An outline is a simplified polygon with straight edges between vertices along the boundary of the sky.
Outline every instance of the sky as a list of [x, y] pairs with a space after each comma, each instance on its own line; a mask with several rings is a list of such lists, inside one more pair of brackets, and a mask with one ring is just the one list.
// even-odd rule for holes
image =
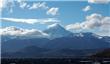
[[64, 28], [73, 32], [84, 32], [88, 31], [92, 32], [99, 33], [102, 35], [110, 35], [110, 2], [109, 0], [76, 0], [77, 1], [73, 0], [67, 1], [68, 0], [62, 1], [44, 1], [45, 0], [41, 1], [33, 0], [34, 1], [24, 0], [0, 0], [0, 7], [1, 17], [0, 19], [1, 23], [1, 27], [8, 27], [12, 26], [19, 27], [25, 29], [34, 29], [43, 30], [47, 29], [48, 26], [56, 23], [61, 24]]

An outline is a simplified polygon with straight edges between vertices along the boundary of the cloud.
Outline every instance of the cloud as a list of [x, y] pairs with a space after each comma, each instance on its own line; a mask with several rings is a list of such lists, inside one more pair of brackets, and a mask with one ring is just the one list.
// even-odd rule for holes
[[95, 14], [91, 14], [91, 15], [86, 17], [86, 21], [80, 23], [76, 23], [68, 25], [66, 27], [67, 30], [74, 30], [79, 31], [77, 30], [82, 31], [86, 31], [90, 30], [93, 31], [98, 34], [103, 35], [107, 34], [107, 37], [109, 35], [110, 37], [110, 28], [109, 30], [110, 26], [110, 17], [105, 17], [100, 14], [99, 14], [93, 13]]
[[15, 0], [20, 3], [25, 1], [27, 0]]
[[59, 8], [55, 7], [49, 7], [46, 2], [40, 2], [34, 3], [31, 5], [26, 3], [26, 1], [21, 1], [19, 2], [18, 0], [19, 5], [20, 3], [20, 8], [24, 9], [25, 8], [29, 10], [30, 10], [43, 9], [47, 11], [46, 14], [49, 15], [53, 15], [54, 16], [58, 14], [58, 12]]
[[44, 9], [48, 9], [50, 7], [48, 7], [46, 2], [40, 2], [32, 3], [32, 5], [28, 4], [25, 0], [21, 1], [22, 0], [18, 1], [20, 0], [16, 1], [19, 3], [19, 7], [23, 9], [25, 8], [29, 10], [33, 10], [41, 8]]
[[39, 2], [37, 3], [32, 3], [34, 4], [30, 7], [29, 8], [30, 10], [35, 9], [41, 8], [46, 9], [50, 8], [46, 5], [46, 2], [40, 2], [42, 3]]
[[5, 8], [7, 3], [6, 4], [6, 0], [0, 0], [0, 9]]
[[[33, 10], [39, 9], [42, 9], [46, 11], [47, 15], [53, 15], [53, 16], [57, 15], [59, 8], [51, 7], [48, 6], [46, 2], [34, 2], [31, 4], [30, 4], [25, 0], [0, 0], [0, 11], [1, 11], [5, 8], [7, 8], [8, 12], [12, 13], [13, 11], [13, 7], [16, 7], [14, 6], [19, 7], [22, 9]], [[18, 6], [17, 4], [18, 2]]]
[[74, 24], [70, 24], [66, 26], [66, 29], [68, 30], [75, 29], [73, 30], [82, 29], [82, 27], [80, 23], [76, 23]]
[[20, 8], [23, 9], [28, 9], [30, 6], [27, 2], [26, 0], [17, 0], [16, 2], [18, 3]]
[[21, 1], [22, 0], [18, 1], [20, 0], [16, 1], [19, 3], [19, 7], [23, 9], [25, 8], [29, 10], [42, 9], [48, 9], [50, 7], [48, 7], [46, 2], [40, 2], [32, 3], [32, 5], [28, 4], [25, 0]]
[[12, 9], [14, 6], [15, 5], [13, 0], [0, 0], [0, 11], [1, 11], [5, 8], [7, 8], [11, 14], [13, 11], [13, 9]]
[[0, 9], [3, 8], [4, 0], [0, 0]]
[[27, 6], [27, 3], [23, 2], [20, 3], [20, 8], [24, 8], [23, 9]]
[[24, 19], [12, 18], [0, 18], [0, 20], [10, 22], [15, 22], [20, 23], [33, 24], [37, 24], [35, 23], [42, 24], [49, 24], [61, 22], [59, 20], [55, 18], [51, 18], [41, 19]]
[[86, 12], [92, 9], [91, 8], [90, 6], [85, 6], [87, 7], [83, 8], [83, 11]]
[[47, 15], [53, 15], [54, 16], [58, 14], [59, 8], [53, 7], [51, 8], [47, 11]]
[[49, 35], [39, 30], [35, 29], [26, 29], [18, 28], [13, 26], [9, 26], [11, 27], [0, 28], [0, 35], [9, 36], [14, 36], [27, 37], [47, 37]]
[[88, 0], [89, 3], [97, 3], [102, 4], [106, 4], [110, 2], [110, 0]]
[[75, 30], [79, 29], [77, 30], [82, 29], [89, 29], [94, 28], [101, 25], [102, 23], [101, 24], [102, 16], [99, 14], [93, 13], [95, 14], [91, 14], [91, 15], [86, 17], [86, 21], [79, 23], [71, 24], [66, 26], [68, 30], [69, 29], [77, 29]]

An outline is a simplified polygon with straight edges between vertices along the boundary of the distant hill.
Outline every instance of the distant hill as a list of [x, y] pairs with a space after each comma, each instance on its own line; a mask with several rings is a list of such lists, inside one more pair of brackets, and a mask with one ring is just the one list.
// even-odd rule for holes
[[25, 39], [21, 39], [17, 38], [19, 39], [12, 39], [5, 42], [0, 43], [2, 44], [2, 45], [1, 49], [2, 53], [9, 52], [15, 52], [26, 47], [34, 45], [34, 46], [41, 47], [46, 44], [49, 40], [50, 39], [43, 38], [39, 38]]
[[7, 52], [6, 53], [2, 53], [1, 57], [4, 58], [50, 58], [48, 57], [53, 58], [53, 57], [56, 58], [61, 58], [59, 57], [63, 58], [62, 57], [66, 58], [70, 57], [68, 58], [77, 58], [89, 56], [89, 55], [97, 52], [97, 50], [95, 49], [87, 49], [81, 50], [67, 49], [69, 48], [65, 49], [54, 50], [50, 49], [42, 48], [35, 46], [30, 46], [26, 47], [16, 52], [11, 53]]

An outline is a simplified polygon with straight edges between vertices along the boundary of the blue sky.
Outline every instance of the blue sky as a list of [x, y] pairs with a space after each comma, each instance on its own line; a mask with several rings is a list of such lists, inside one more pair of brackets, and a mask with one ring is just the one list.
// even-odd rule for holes
[[[110, 16], [109, 10], [110, 4], [97, 4], [89, 3], [86, 1], [41, 1], [43, 2], [39, 1], [27, 1], [26, 3], [30, 4], [28, 5], [33, 5], [33, 3], [38, 3], [38, 2], [42, 3], [44, 2], [46, 3], [46, 7], [47, 6], [50, 8], [54, 7], [58, 8], [58, 10], [56, 14], [57, 15], [46, 14], [46, 12], [50, 9], [41, 9], [43, 8], [34, 9], [30, 10], [26, 8], [23, 9], [19, 7], [19, 3], [15, 2], [13, 7], [12, 8], [10, 7], [12, 6], [3, 9], [2, 14], [2, 18], [11, 18], [26, 19], [40, 19], [51, 18], [55, 18], [61, 22], [58, 23], [64, 26], [68, 25], [69, 24], [81, 22], [84, 22], [86, 17], [87, 16], [88, 16], [94, 13], [101, 14], [103, 16]], [[49, 25], [45, 24], [41, 24], [37, 23], [33, 24], [20, 23], [14, 22], [9, 22], [11, 21], [7, 22], [6, 20], [2, 20], [2, 27], [13, 26], [15, 26], [28, 29], [38, 29], [42, 30], [47, 29], [45, 28]], [[91, 8], [91, 9], [87, 11], [83, 11], [83, 10], [86, 6], [90, 6]], [[13, 10], [11, 13], [10, 10], [11, 9]]]

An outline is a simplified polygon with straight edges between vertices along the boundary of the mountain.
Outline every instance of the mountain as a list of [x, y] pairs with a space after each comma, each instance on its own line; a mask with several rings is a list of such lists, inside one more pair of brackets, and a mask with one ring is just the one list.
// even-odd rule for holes
[[64, 58], [62, 57], [67, 58], [79, 58], [91, 56], [91, 55], [100, 51], [102, 50], [100, 49], [95, 50], [97, 49], [84, 49], [80, 50], [82, 49], [77, 50], [73, 49], [64, 49], [54, 50], [43, 48], [42, 48], [32, 45], [33, 46], [28, 46], [24, 48], [19, 50], [20, 51], [15, 52], [11, 52], [10, 54], [10, 52], [4, 53], [3, 52], [1, 56], [5, 58]]
[[7, 52], [15, 52], [25, 47], [33, 45], [39, 47], [41, 47], [46, 44], [49, 40], [50, 39], [44, 38], [37, 38], [27, 39], [23, 39], [15, 38], [17, 39], [13, 39], [3, 42], [1, 42], [2, 46], [1, 49], [2, 53]]
[[25, 47], [16, 52], [11, 53], [13, 52], [9, 53], [10, 52], [6, 53], [2, 53], [2, 57], [9, 58], [7, 57], [14, 58], [33, 58], [40, 57], [44, 54], [43, 53], [48, 51], [48, 49], [41, 48], [34, 45], [30, 45], [30, 46]]
[[65, 48], [70, 49], [101, 49], [105, 48], [110, 47], [110, 45], [109, 47], [110, 43], [107, 42], [94, 36], [94, 34], [92, 33], [82, 33], [83, 37], [81, 36], [65, 37], [57, 38], [49, 41], [47, 45], [45, 45], [46, 48], [53, 49], [62, 49], [64, 48], [67, 49]]
[[17, 37], [6, 35], [2, 35], [1, 38], [1, 42], [5, 42], [12, 39], [15, 39]]
[[105, 40], [105, 41], [110, 43], [110, 37], [106, 36], [105, 36], [101, 39]]
[[[61, 26], [62, 25], [56, 24], [52, 24], [54, 25], [50, 25], [45, 31], [42, 32], [40, 31], [33, 30], [27, 34], [24, 35], [22, 36], [17, 35], [16, 37], [16, 34], [12, 36], [13, 35], [7, 35], [0, 37], [2, 38], [1, 41], [2, 46], [1, 48], [2, 56], [7, 57], [11, 56], [14, 57], [74, 57], [83, 56], [83, 55], [85, 56], [96, 53], [96, 51], [99, 52], [103, 50], [103, 49], [110, 48], [110, 37], [103, 36], [95, 35], [97, 34], [87, 32], [83, 33], [79, 32], [81, 33], [72, 33]], [[18, 28], [15, 32], [17, 31], [18, 32], [20, 31], [21, 33], [18, 34], [21, 34], [22, 33], [22, 28], [21, 30], [18, 30]], [[49, 37], [41, 37], [45, 35], [45, 36], [49, 35], [47, 36]], [[23, 33], [24, 34], [25, 33], [25, 29]], [[39, 36], [40, 34], [40, 38]]]
[[73, 34], [69, 31], [68, 31], [60, 25], [58, 24], [53, 24], [49, 26], [47, 30], [44, 31], [44, 33], [47, 33], [50, 37], [50, 39], [58, 38], [63, 37], [69, 36]]
[[8, 41], [4, 42], [2, 42], [2, 49], [1, 47], [2, 53], [2, 57], [12, 57], [15, 58], [13, 57], [21, 58], [19, 57], [23, 58], [28, 57], [29, 59], [29, 57], [33, 58], [44, 57], [75, 57], [73, 58], [77, 57], [88, 56], [94, 54], [103, 50], [103, 49], [110, 48], [110, 43], [109, 43], [102, 39], [97, 38], [95, 34], [91, 33], [76, 33], [78, 34], [74, 34], [73, 36], [68, 36], [57, 38], [52, 39], [42, 38], [22, 39], [12, 39]]

